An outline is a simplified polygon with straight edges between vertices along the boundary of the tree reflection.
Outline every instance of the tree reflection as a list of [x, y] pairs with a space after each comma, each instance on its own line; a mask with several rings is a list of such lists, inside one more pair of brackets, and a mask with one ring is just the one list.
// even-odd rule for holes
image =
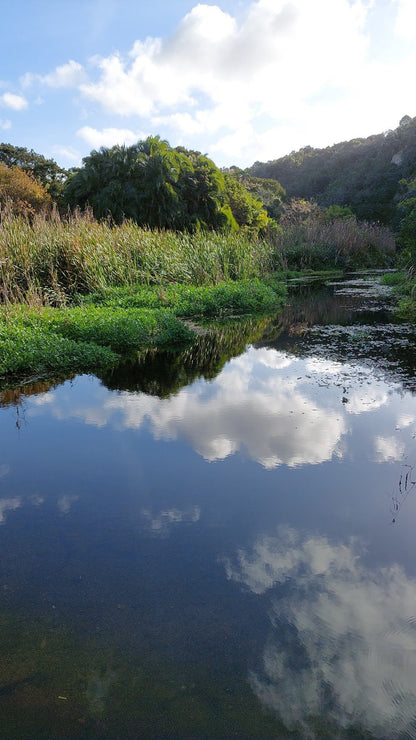
[[[210, 381], [220, 373], [226, 362], [244, 352], [247, 344], [259, 341], [269, 327], [271, 319], [265, 318], [247, 318], [243, 320], [230, 320], [226, 322], [207, 325], [192, 345], [180, 353], [152, 350], [141, 353], [135, 358], [124, 361], [114, 370], [100, 377], [109, 390], [119, 390], [138, 391], [161, 398], [167, 398], [200, 377]], [[278, 326], [273, 332], [279, 331]]]

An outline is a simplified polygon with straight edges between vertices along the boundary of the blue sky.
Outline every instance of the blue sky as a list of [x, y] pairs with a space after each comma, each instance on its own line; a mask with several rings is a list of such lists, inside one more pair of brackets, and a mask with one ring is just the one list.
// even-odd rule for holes
[[181, 0], [0, 0], [0, 140], [41, 152], [64, 166], [76, 166], [92, 149], [119, 143], [130, 144], [150, 134], [159, 134], [175, 146], [181, 144], [209, 154], [219, 166], [235, 164], [242, 166], [278, 157], [304, 146], [328, 146], [336, 142], [395, 128], [404, 114], [416, 116], [416, 0], [222, 0], [200, 3]]

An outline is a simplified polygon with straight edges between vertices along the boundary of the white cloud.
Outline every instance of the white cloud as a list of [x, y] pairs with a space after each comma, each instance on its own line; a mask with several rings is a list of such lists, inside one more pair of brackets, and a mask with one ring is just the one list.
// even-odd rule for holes
[[81, 64], [71, 59], [68, 63], [58, 66], [54, 71], [43, 76], [38, 74], [26, 73], [20, 80], [23, 87], [26, 88], [37, 82], [53, 88], [72, 87], [80, 86], [86, 79], [86, 74]]
[[[185, 16], [172, 36], [166, 39], [152, 38], [136, 42], [127, 58], [115, 54], [95, 61], [99, 73], [98, 80], [86, 82], [80, 88], [84, 97], [98, 102], [107, 110], [117, 114], [147, 116], [185, 135], [210, 135], [215, 131], [226, 130], [211, 149], [233, 156], [244, 156], [254, 148], [267, 149], [272, 143], [275, 152], [282, 128], [282, 119], [286, 118], [287, 135], [283, 132], [286, 147], [298, 128], [303, 129], [305, 117], [317, 107], [319, 111], [318, 120], [307, 122], [312, 135], [323, 127], [326, 135], [328, 127], [322, 124], [322, 106], [311, 104], [310, 99], [332, 85], [334, 91], [355, 90], [360, 81], [368, 43], [364, 30], [367, 6], [359, 0], [351, 3], [346, 0], [259, 0], [250, 4], [247, 14], [240, 22], [216, 6], [199, 4]], [[259, 115], [268, 117], [269, 124], [265, 133], [256, 133], [256, 119]]]
[[10, 470], [10, 466], [6, 464], [0, 464], [0, 478], [4, 477], [9, 474]]
[[[71, 59], [46, 75], [28, 73], [20, 80], [23, 87], [38, 82], [49, 88], [77, 87], [86, 106], [92, 101], [112, 115], [142, 119], [138, 125], [143, 129], [160, 132], [162, 136], [213, 153], [218, 164], [245, 164], [277, 157], [305, 145], [321, 146], [395, 127], [404, 114], [416, 112], [416, 93], [409, 91], [408, 70], [416, 67], [416, 53], [409, 47], [394, 61], [379, 54], [379, 61], [372, 60], [370, 0], [260, 0], [245, 3], [245, 11], [234, 16], [215, 5], [198, 3], [180, 21], [172, 34], [164, 38], [152, 37], [137, 40], [129, 52], [115, 51], [106, 57], [92, 56], [85, 67]], [[96, 118], [93, 125], [80, 129], [81, 135], [90, 146], [99, 147], [137, 140], [136, 125], [129, 122], [128, 127], [100, 129]], [[413, 38], [416, 29], [414, 0], [385, 0], [397, 8], [397, 23], [391, 23], [387, 32], [392, 42], [397, 34]]]
[[11, 121], [7, 119], [0, 119], [0, 129], [5, 130], [9, 130], [11, 127]]
[[416, 582], [395, 565], [371, 570], [362, 562], [362, 549], [355, 543], [335, 544], [320, 535], [301, 537], [294, 530], [281, 528], [277, 537], [260, 537], [250, 554], [240, 549], [235, 563], [224, 561], [228, 578], [244, 583], [255, 594], [270, 593], [271, 634], [263, 652], [263, 669], [250, 674], [252, 688], [264, 705], [278, 713], [288, 728], [302, 727], [304, 737], [318, 738], [309, 723], [309, 717], [318, 717], [324, 722], [334, 722], [337, 728], [346, 730], [354, 725], [379, 737], [414, 737], [414, 710], [416, 703], [416, 639], [415, 622]]
[[78, 495], [63, 495], [58, 499], [57, 503], [57, 507], [62, 514], [66, 514], [69, 513], [73, 504], [80, 499]]
[[380, 408], [388, 402], [389, 398], [387, 390], [384, 384], [379, 386], [378, 388], [375, 382], [370, 390], [362, 388], [350, 394], [348, 400], [349, 401], [346, 407], [347, 412], [354, 414], [359, 414], [366, 412], [374, 411]]
[[22, 110], [27, 108], [28, 104], [27, 100], [22, 96], [6, 92], [0, 96], [0, 104], [11, 109], [18, 111]]
[[395, 27], [395, 31], [399, 36], [408, 40], [416, 40], [416, 5], [414, 0], [394, 0], [397, 2], [398, 8]]
[[412, 425], [415, 421], [415, 417], [413, 414], [409, 414], [405, 412], [403, 412], [398, 416], [397, 423], [396, 425], [397, 429], [404, 429]]
[[140, 139], [146, 138], [146, 134], [139, 132], [136, 133], [128, 129], [110, 128], [105, 128], [101, 130], [96, 129], [89, 126], [85, 126], [77, 131], [77, 135], [85, 141], [87, 142], [90, 147], [97, 149], [101, 147], [111, 147], [117, 144], [120, 145], [122, 144], [129, 145], [136, 143]]
[[70, 147], [55, 145], [52, 149], [54, 155], [65, 161], [74, 165], [81, 165], [82, 159], [81, 153], [77, 149]]

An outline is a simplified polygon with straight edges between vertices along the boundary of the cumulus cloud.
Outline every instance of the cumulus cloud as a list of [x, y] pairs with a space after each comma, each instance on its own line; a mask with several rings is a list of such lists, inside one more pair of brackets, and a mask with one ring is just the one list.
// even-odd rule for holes
[[6, 92], [0, 96], [0, 104], [15, 111], [19, 111], [27, 108], [28, 104], [27, 100], [22, 96]]
[[[248, 101], [247, 112], [254, 106], [274, 115], [282, 116], [282, 93], [286, 106], [289, 100], [305, 100], [329, 83], [339, 86], [348, 82], [359, 69], [365, 55], [367, 40], [363, 32], [365, 9], [361, 2], [350, 3], [346, 0], [318, 0], [314, 4], [301, 0], [259, 0], [250, 5], [246, 17], [240, 22], [216, 6], [198, 4], [184, 17], [175, 33], [168, 39], [149, 38], [135, 43], [127, 60], [116, 54], [98, 61], [100, 76], [99, 81], [86, 83], [81, 88], [84, 95], [103, 104], [107, 109], [124, 114], [148, 115], [153, 111], [182, 103], [197, 104], [200, 93], [207, 95], [216, 105], [240, 106], [242, 101]], [[196, 110], [195, 120], [201, 122], [201, 109]]]
[[289, 728], [303, 726], [305, 736], [318, 737], [309, 725], [309, 717], [318, 717], [343, 729], [356, 726], [382, 737], [415, 737], [416, 633], [415, 624], [416, 584], [397, 564], [372, 570], [363, 563], [363, 551], [356, 541], [338, 545], [319, 535], [300, 536], [295, 530], [282, 528], [276, 537], [260, 537], [250, 553], [240, 549], [234, 562], [224, 561], [228, 578], [243, 583], [255, 594], [270, 593], [268, 609], [271, 619], [271, 633], [263, 652], [261, 670], [251, 671], [250, 680], [253, 689], [264, 705], [278, 713]]
[[120, 145], [122, 144], [129, 145], [136, 143], [140, 139], [146, 138], [146, 134], [139, 132], [136, 133], [128, 129], [110, 128], [106, 128], [99, 130], [89, 126], [85, 126], [77, 131], [77, 135], [89, 144], [93, 148], [98, 149], [101, 147], [111, 147], [117, 144]]
[[[76, 87], [87, 106], [92, 101], [111, 115], [140, 119], [140, 128], [152, 131], [212, 153], [220, 164], [274, 158], [305, 145], [325, 146], [339, 140], [368, 135], [383, 128], [393, 128], [416, 100], [409, 95], [408, 70], [416, 66], [416, 53], [409, 48], [395, 61], [380, 54], [374, 60], [370, 40], [377, 47], [377, 39], [370, 39], [372, 0], [256, 0], [245, 3], [245, 10], [233, 15], [212, 4], [198, 3], [181, 19], [170, 36], [138, 38], [129, 51], [117, 50], [106, 56], [93, 56], [85, 67], [71, 59], [45, 75], [27, 73], [20, 82], [26, 88], [36, 82], [50, 88]], [[129, 128], [84, 128], [80, 134], [90, 146], [109, 146], [121, 140], [131, 144], [136, 126], [129, 123]], [[392, 41], [396, 35], [414, 38], [414, 0], [389, 0], [396, 8], [396, 23], [391, 23], [388, 32]]]
[[[299, 145], [310, 142], [299, 140], [307, 116], [309, 134], [328, 136], [328, 124], [333, 125], [334, 108], [326, 110], [328, 91], [339, 99], [337, 124], [351, 126], [351, 94], [357, 97], [357, 89], [370, 96], [372, 88], [362, 82], [368, 46], [365, 24], [368, 4], [362, 1], [334, 0], [258, 0], [249, 5], [246, 14], [238, 19], [214, 5], [198, 4], [183, 18], [175, 32], [168, 38], [149, 38], [137, 41], [127, 56], [115, 53], [108, 57], [94, 59], [99, 76], [81, 84], [80, 89], [85, 98], [99, 103], [109, 112], [126, 116], [135, 115], [150, 118], [154, 125], [164, 125], [185, 136], [219, 134], [210, 149], [233, 156], [246, 156], [256, 149], [258, 155], [271, 147], [288, 146], [297, 139]], [[257, 126], [258, 117], [268, 121], [265, 131]]]
[[72, 60], [67, 63], [59, 66], [53, 71], [45, 75], [41, 75], [29, 73], [25, 74], [20, 80], [23, 87], [30, 87], [34, 82], [38, 82], [47, 86], [54, 88], [76, 87], [84, 82], [86, 78], [86, 74], [81, 64]]

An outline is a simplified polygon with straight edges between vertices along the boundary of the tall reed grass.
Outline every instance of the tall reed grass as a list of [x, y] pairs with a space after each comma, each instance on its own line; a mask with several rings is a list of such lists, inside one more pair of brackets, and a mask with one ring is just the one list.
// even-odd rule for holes
[[389, 267], [394, 264], [396, 247], [394, 235], [387, 227], [364, 221], [357, 221], [355, 217], [325, 221], [320, 214], [313, 213], [304, 219], [300, 218], [287, 222], [282, 221], [282, 227], [275, 240], [276, 252], [275, 257], [280, 256], [283, 268], [298, 269], [319, 269], [333, 267], [343, 269], [353, 269], [363, 267]]
[[224, 280], [248, 279], [261, 276], [273, 270], [273, 246], [265, 241], [256, 241], [243, 234], [224, 234], [209, 232], [194, 234], [144, 229], [129, 221], [115, 227], [109, 223], [96, 221], [90, 213], [75, 212], [63, 220], [57, 212], [47, 215], [37, 215], [29, 219], [14, 215], [5, 208], [0, 214], [0, 302], [24, 302], [64, 306], [77, 293], [83, 294], [122, 285], [182, 283], [199, 286], [216, 284]]

